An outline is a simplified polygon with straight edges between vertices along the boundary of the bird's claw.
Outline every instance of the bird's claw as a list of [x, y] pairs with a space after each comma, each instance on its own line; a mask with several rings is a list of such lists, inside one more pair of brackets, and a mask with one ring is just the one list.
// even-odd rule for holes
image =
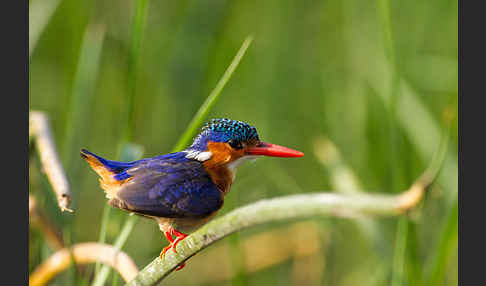
[[168, 245], [170, 246], [165, 247], [161, 252], [159, 256], [161, 259], [162, 259], [166, 252], [172, 247], [172, 243], [170, 244]]
[[182, 236], [178, 237], [177, 237], [175, 241], [174, 240], [172, 248], [175, 253], [177, 253], [176, 248], [177, 244], [184, 239], [187, 235]]
[[[159, 257], [162, 259], [166, 252], [170, 249], [171, 249], [176, 253], [177, 253], [176, 248], [176, 244], [182, 240], [182, 239], [177, 238], [176, 240], [172, 242], [162, 250]], [[178, 271], [184, 268], [186, 264], [184, 263], [180, 265], [174, 270], [177, 271]]]
[[[173, 229], [169, 232], [164, 233], [167, 238], [168, 239], [170, 244], [164, 248], [161, 252], [159, 257], [162, 259], [166, 252], [170, 249], [172, 249], [176, 254], [177, 252], [176, 247], [178, 243], [184, 239], [187, 235], [178, 231], [174, 229]], [[185, 263], [184, 263], [180, 265], [174, 270], [177, 271], [182, 269], [185, 267]], [[171, 235], [176, 235], [176, 239], [174, 241]]]

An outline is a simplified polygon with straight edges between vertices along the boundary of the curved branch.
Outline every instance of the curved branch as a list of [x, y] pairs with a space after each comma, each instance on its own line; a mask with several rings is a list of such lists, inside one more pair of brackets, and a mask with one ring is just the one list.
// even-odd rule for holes
[[93, 263], [98, 261], [108, 265], [117, 270], [126, 282], [131, 280], [138, 274], [138, 268], [130, 257], [125, 253], [110, 245], [88, 242], [90, 243], [82, 243], [74, 245], [70, 250], [65, 248], [58, 251], [51, 256], [32, 273], [29, 278], [29, 285], [34, 286], [39, 286], [44, 285], [61, 272], [70, 266], [73, 259], [76, 264], [84, 264]]
[[283, 220], [314, 217], [319, 216], [356, 217], [364, 214], [373, 215], [399, 215], [417, 204], [421, 199], [425, 189], [430, 183], [429, 176], [424, 176], [408, 190], [398, 195], [349, 194], [324, 193], [295, 195], [260, 201], [237, 209], [208, 223], [177, 244], [177, 253], [168, 251], [163, 259], [157, 258], [140, 272], [135, 279], [127, 284], [134, 286], [153, 285], [163, 279], [178, 266], [200, 251], [213, 243], [234, 232], [253, 226], [265, 223]]

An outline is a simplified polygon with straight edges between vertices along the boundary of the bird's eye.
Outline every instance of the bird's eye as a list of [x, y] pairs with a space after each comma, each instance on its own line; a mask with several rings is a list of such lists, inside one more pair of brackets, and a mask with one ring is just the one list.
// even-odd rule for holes
[[234, 149], [239, 149], [243, 148], [242, 144], [241, 142], [237, 140], [232, 139], [228, 141], [228, 144]]

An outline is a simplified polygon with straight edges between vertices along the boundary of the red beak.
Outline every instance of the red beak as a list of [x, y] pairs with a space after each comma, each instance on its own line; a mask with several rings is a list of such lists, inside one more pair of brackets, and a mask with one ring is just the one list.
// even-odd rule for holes
[[246, 150], [247, 155], [260, 155], [276, 157], [301, 157], [305, 154], [303, 153], [289, 148], [274, 144], [264, 142], [260, 142], [259, 144]]

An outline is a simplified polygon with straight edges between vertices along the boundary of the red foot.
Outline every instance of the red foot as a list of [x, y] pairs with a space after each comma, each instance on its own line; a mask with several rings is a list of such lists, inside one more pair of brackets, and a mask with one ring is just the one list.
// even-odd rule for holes
[[173, 245], [172, 248], [175, 253], [177, 253], [176, 249], [176, 245], [181, 241], [189, 235], [187, 235], [178, 231], [174, 229], [173, 229], [171, 234], [172, 234], [176, 235], [176, 239], [173, 241]]
[[[176, 248], [177, 244], [185, 238], [187, 237], [187, 235], [176, 230], [172, 228], [168, 231], [163, 233], [166, 237], [170, 244], [163, 249], [160, 254], [160, 258], [162, 258], [169, 249], [171, 249], [176, 253], [177, 253]], [[182, 269], [185, 267], [185, 263], [176, 268], [175, 270], [177, 271]], [[172, 235], [173, 235], [177, 236], [176, 237], [175, 241], [172, 236]]]
[[159, 257], [162, 258], [169, 249], [173, 247], [173, 243], [174, 241], [171, 235], [170, 236], [170, 232], [164, 232], [164, 234], [169, 242], [169, 245], [164, 248], [161, 252]]

